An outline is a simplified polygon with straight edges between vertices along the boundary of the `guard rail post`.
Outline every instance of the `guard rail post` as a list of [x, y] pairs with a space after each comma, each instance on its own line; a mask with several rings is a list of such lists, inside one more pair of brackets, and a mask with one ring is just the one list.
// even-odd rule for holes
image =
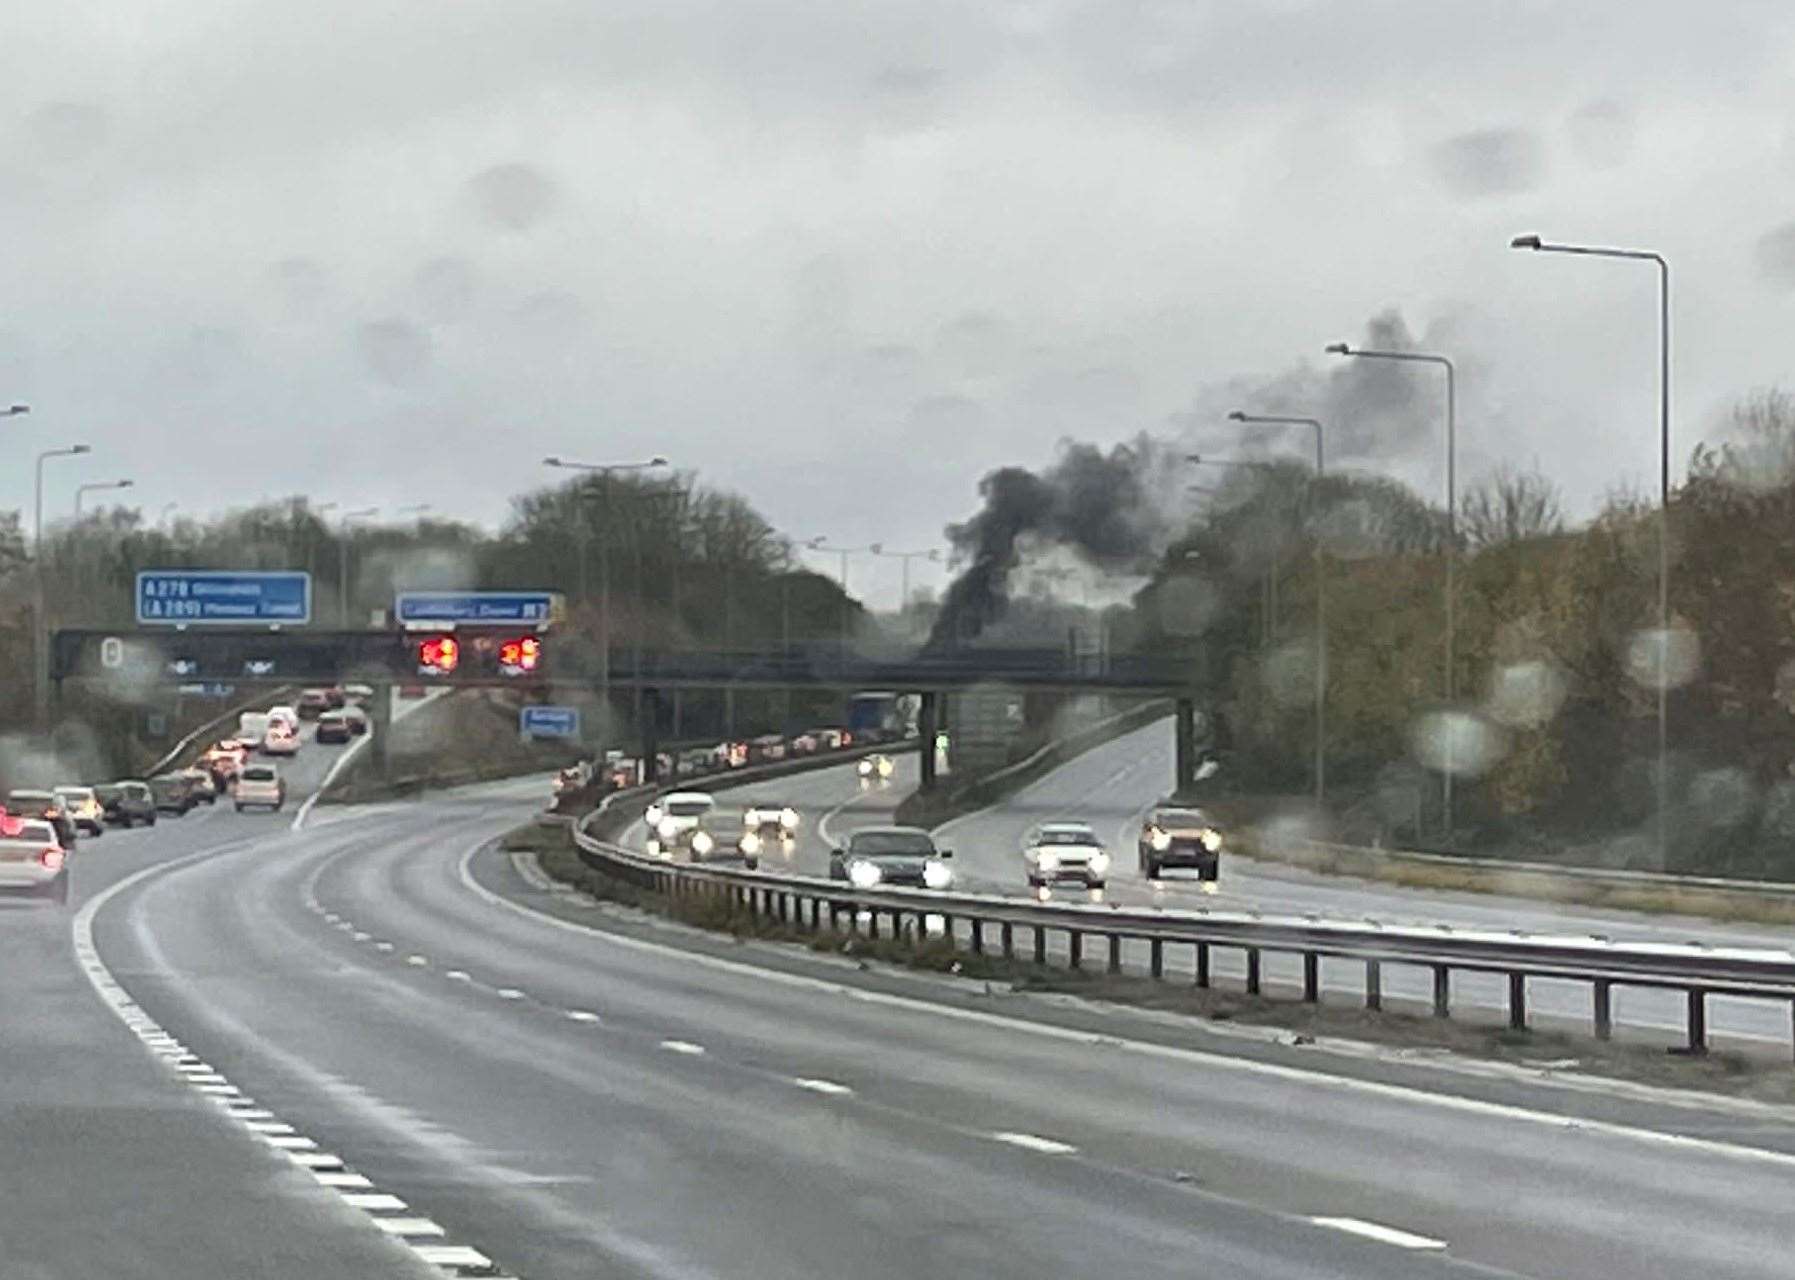
[[1081, 966], [1083, 935], [1082, 931], [1076, 928], [1068, 929], [1069, 963], [1072, 970], [1077, 971]]
[[1612, 982], [1605, 978], [1596, 978], [1592, 985], [1594, 1034], [1598, 1040], [1609, 1040], [1612, 1035]]
[[1255, 947], [1247, 947], [1246, 952], [1247, 975], [1246, 980], [1246, 993], [1254, 996], [1261, 994], [1261, 958], [1259, 949]]
[[1038, 966], [1045, 966], [1047, 962], [1046, 933], [1046, 925], [1036, 923], [1033, 927], [1033, 962]]
[[1209, 944], [1205, 942], [1196, 942], [1195, 947], [1195, 976], [1194, 985], [1199, 988], [1208, 988], [1210, 984], [1210, 953]]
[[1436, 1018], [1449, 1018], [1450, 988], [1450, 969], [1448, 965], [1436, 964], [1432, 966], [1433, 974], [1433, 1013]]
[[1701, 1055], [1707, 1053], [1706, 1000], [1706, 991], [1697, 987], [1687, 989], [1687, 1050], [1690, 1054]]
[[1122, 940], [1121, 935], [1113, 932], [1108, 935], [1108, 956], [1107, 971], [1111, 974], [1119, 974], [1122, 968], [1121, 957], [1121, 948]]
[[970, 921], [970, 950], [975, 955], [983, 955], [983, 936], [982, 921], [975, 917]]
[[1526, 986], [1526, 974], [1523, 970], [1508, 973], [1508, 993], [1509, 1027], [1514, 1030], [1524, 1030], [1527, 1025]]
[[1319, 999], [1319, 954], [1314, 951], [1304, 952], [1303, 961], [1304, 970], [1303, 979], [1304, 984], [1303, 998], [1306, 1003], [1317, 1003]]
[[1013, 925], [1007, 921], [1001, 924], [1001, 947], [1004, 958], [1008, 959], [1013, 958], [1014, 953], [1013, 940]]
[[1163, 941], [1157, 937], [1150, 940], [1150, 976], [1156, 980], [1163, 978]]
[[1367, 959], [1365, 963], [1365, 1008], [1369, 1010], [1382, 1010], [1381, 974], [1381, 962], [1375, 959]]

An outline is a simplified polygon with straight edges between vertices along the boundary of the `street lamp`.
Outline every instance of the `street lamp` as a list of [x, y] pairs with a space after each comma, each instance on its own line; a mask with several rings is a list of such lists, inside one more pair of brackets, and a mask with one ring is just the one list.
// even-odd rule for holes
[[914, 559], [921, 559], [933, 563], [940, 562], [940, 549], [906, 552], [886, 551], [881, 543], [869, 544], [867, 550], [875, 556], [900, 559], [902, 563], [902, 593], [900, 601], [900, 612], [907, 607], [910, 599], [910, 562]]
[[[51, 458], [83, 455], [91, 452], [91, 446], [83, 443], [39, 452], [35, 464], [34, 518], [33, 542], [35, 603], [34, 620], [34, 683], [36, 722], [41, 728], [47, 723], [49, 674], [48, 665], [48, 629], [46, 596], [43, 569], [42, 524], [43, 494], [43, 469], [45, 461]], [[26, 406], [13, 406], [14, 411], [24, 410]]]
[[827, 536], [819, 535], [802, 544], [804, 548], [826, 554], [837, 554], [840, 558], [839, 582], [842, 593], [840, 624], [840, 641], [844, 654], [849, 640], [848, 581], [848, 560], [850, 555], [871, 552], [872, 546], [845, 547], [829, 544]]
[[373, 517], [378, 514], [379, 507], [368, 507], [344, 513], [339, 520], [339, 621], [342, 629], [348, 630], [349, 569], [349, 524], [354, 520]]
[[[1455, 696], [1455, 582], [1457, 551], [1456, 505], [1456, 370], [1451, 359], [1441, 354], [1355, 348], [1341, 341], [1326, 347], [1327, 353], [1351, 357], [1434, 364], [1444, 369], [1446, 393], [1446, 488], [1447, 534], [1445, 585], [1445, 702], [1450, 712]], [[1453, 828], [1453, 753], [1456, 726], [1450, 723], [1446, 726], [1442, 778], [1443, 824], [1449, 842]]]
[[0, 409], [0, 416], [20, 416], [30, 413], [30, 406], [22, 403], [16, 403], [9, 406], [4, 409]]
[[[551, 468], [598, 474], [601, 478], [606, 520], [610, 515], [609, 480], [613, 472], [638, 472], [670, 465], [668, 459], [659, 454], [640, 462], [594, 464], [570, 460], [552, 455], [543, 459], [543, 465]], [[601, 569], [600, 668], [601, 697], [608, 709], [611, 675], [610, 657], [611, 641], [610, 619], [611, 611], [608, 540], [601, 538], [600, 553]], [[581, 598], [585, 597], [584, 570], [586, 525], [583, 511], [580, 518]], [[641, 668], [638, 629], [636, 666], [639, 674]], [[640, 598], [639, 567], [637, 593]]]
[[77, 486], [74, 504], [74, 517], [77, 522], [81, 519], [84, 495], [90, 491], [118, 490], [134, 487], [134, 481], [130, 479], [120, 479], [112, 482], [92, 482]]
[[[1327, 665], [1329, 649], [1325, 601], [1324, 552], [1320, 528], [1314, 530], [1315, 546], [1317, 642], [1314, 677], [1314, 714], [1315, 732], [1313, 773], [1316, 806], [1318, 811], [1323, 807], [1325, 795], [1325, 752]], [[1315, 446], [1315, 475], [1318, 481], [1325, 472], [1323, 429], [1320, 420], [1298, 416], [1270, 415], [1251, 415], [1236, 409], [1227, 415], [1230, 421], [1247, 426], [1305, 426], [1313, 429]]]
[[1546, 242], [1534, 233], [1514, 237], [1509, 245], [1512, 249], [1606, 258], [1646, 261], [1656, 264], [1659, 286], [1660, 503], [1658, 525], [1658, 666], [1656, 674], [1657, 698], [1658, 769], [1657, 841], [1661, 867], [1666, 864], [1667, 848], [1668, 730], [1666, 664], [1670, 627], [1668, 596], [1669, 558], [1668, 506], [1670, 482], [1670, 279], [1667, 259], [1657, 251]]

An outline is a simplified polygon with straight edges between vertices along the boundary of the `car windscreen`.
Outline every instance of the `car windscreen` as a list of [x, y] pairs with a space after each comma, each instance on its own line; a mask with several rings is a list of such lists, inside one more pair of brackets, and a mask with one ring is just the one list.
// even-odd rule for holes
[[874, 858], [883, 857], [920, 857], [933, 855], [935, 851], [931, 838], [926, 833], [872, 831], [853, 834], [850, 844], [850, 851], [854, 856]]
[[1187, 829], [1207, 827], [1213, 825], [1210, 817], [1201, 810], [1191, 809], [1158, 810], [1153, 817], [1154, 824], [1171, 829]]
[[679, 817], [700, 817], [710, 812], [713, 806], [711, 801], [675, 801], [665, 804], [665, 810], [668, 815]]
[[241, 775], [244, 780], [254, 782], [270, 782], [275, 780], [276, 775], [274, 770], [268, 768], [252, 766], [244, 770]]
[[1092, 830], [1081, 828], [1060, 828], [1040, 831], [1037, 843], [1043, 845], [1086, 845], [1098, 843], [1096, 837]]
[[15, 792], [10, 795], [5, 806], [8, 811], [17, 814], [40, 815], [56, 804], [55, 798], [49, 795]]

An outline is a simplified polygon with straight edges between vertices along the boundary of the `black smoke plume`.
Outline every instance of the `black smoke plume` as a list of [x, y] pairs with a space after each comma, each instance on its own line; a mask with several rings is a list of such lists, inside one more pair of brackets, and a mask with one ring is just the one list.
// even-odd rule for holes
[[957, 559], [967, 566], [949, 588], [927, 646], [930, 652], [952, 647], [974, 638], [1002, 614], [1009, 600], [1011, 576], [1029, 542], [1067, 547], [1096, 569], [1115, 571], [1135, 570], [1163, 544], [1165, 521], [1154, 492], [1156, 474], [1172, 464], [1160, 447], [1144, 436], [1105, 452], [1092, 445], [1066, 442], [1057, 463], [1040, 473], [1009, 466], [986, 474], [979, 486], [984, 505], [977, 515], [946, 530]]

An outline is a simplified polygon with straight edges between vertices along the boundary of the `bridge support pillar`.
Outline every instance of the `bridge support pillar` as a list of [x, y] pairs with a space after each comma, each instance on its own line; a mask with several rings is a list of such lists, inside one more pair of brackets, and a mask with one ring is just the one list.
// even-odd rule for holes
[[369, 729], [375, 776], [381, 782], [391, 781], [391, 739], [393, 702], [395, 687], [389, 682], [373, 683], [373, 696], [368, 707], [369, 715]]
[[661, 696], [658, 690], [650, 688], [641, 691], [641, 710], [638, 720], [641, 741], [642, 781], [646, 784], [652, 784], [658, 781], [658, 724]]
[[1195, 707], [1194, 700], [1187, 698], [1179, 698], [1176, 703], [1175, 722], [1175, 770], [1173, 795], [1183, 794], [1193, 782], [1196, 768]]
[[937, 780], [935, 744], [939, 730], [940, 706], [940, 695], [932, 690], [921, 693], [918, 714], [918, 731], [920, 762], [920, 789], [926, 791], [934, 788]]

